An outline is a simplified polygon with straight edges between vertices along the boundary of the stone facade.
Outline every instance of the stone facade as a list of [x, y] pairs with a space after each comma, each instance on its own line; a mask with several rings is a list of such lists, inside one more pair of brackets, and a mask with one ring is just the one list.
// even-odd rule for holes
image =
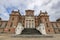
[[60, 33], [60, 19], [59, 19], [55, 22], [50, 22], [48, 13], [46, 12], [44, 12], [40, 11], [40, 14], [37, 16], [34, 15], [34, 10], [26, 10], [26, 15], [21, 15], [19, 11], [20, 10], [16, 11], [12, 11], [11, 13], [8, 21], [3, 21], [0, 17], [0, 34], [1, 32], [10, 33], [15, 33], [15, 29], [17, 28], [18, 23], [21, 23], [24, 28], [38, 28], [40, 24], [42, 24], [43, 23], [45, 27], [45, 30], [47, 34], [51, 34]]

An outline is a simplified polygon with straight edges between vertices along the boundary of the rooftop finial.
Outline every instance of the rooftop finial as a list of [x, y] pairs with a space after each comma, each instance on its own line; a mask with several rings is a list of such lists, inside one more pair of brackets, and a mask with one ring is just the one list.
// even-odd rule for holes
[[42, 10], [40, 10], [40, 13], [42, 13]]
[[47, 11], [44, 12], [47, 14]]

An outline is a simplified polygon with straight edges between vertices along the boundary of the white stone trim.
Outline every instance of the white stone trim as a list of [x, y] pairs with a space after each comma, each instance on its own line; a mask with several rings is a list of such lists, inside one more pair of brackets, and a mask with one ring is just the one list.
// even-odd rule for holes
[[45, 29], [45, 25], [42, 23], [40, 23], [40, 24], [36, 29], [42, 33], [42, 34], [46, 35], [47, 34]]
[[24, 30], [24, 28], [21, 23], [18, 23], [18, 25], [15, 30], [15, 33], [16, 35], [21, 34], [22, 30]]

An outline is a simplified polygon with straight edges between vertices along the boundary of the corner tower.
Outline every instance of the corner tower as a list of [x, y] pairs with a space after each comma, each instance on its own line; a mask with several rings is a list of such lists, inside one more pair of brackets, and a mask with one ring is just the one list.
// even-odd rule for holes
[[10, 15], [7, 25], [5, 29], [5, 32], [14, 33], [15, 32], [15, 28], [16, 28], [18, 23], [20, 19], [20, 15], [21, 16], [19, 12], [19, 10], [15, 11], [14, 12], [14, 9]]
[[43, 23], [45, 27], [45, 29], [47, 34], [51, 34], [55, 32], [54, 31], [53, 28], [49, 20], [49, 16], [47, 12], [44, 12], [40, 11], [39, 19], [39, 23]]

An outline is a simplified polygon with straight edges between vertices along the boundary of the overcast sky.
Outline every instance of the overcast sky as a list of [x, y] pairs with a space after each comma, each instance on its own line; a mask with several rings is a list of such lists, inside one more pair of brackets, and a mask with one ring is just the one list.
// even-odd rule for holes
[[10, 14], [12, 10], [16, 10], [19, 9], [22, 16], [23, 15], [25, 14], [25, 10], [29, 9], [34, 10], [35, 10], [35, 13], [33, 14], [38, 15], [40, 12], [40, 10], [45, 11], [47, 11], [49, 16], [50, 16], [50, 21], [54, 21], [59, 18], [60, 18], [60, 0], [0, 0], [0, 17], [4, 20], [8, 20], [9, 18], [9, 14]]

